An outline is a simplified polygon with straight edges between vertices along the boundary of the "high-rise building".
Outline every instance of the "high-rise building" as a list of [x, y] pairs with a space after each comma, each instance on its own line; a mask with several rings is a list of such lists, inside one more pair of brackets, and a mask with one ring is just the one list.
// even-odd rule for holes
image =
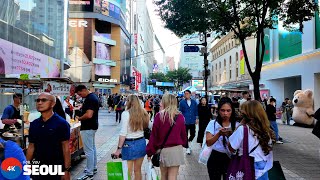
[[171, 57], [167, 56], [166, 59], [166, 65], [169, 71], [173, 71], [175, 68], [175, 62], [174, 57]]
[[131, 29], [130, 24], [131, 14], [131, 1], [117, 0], [107, 0], [99, 1], [93, 0], [87, 1], [69, 0], [69, 32], [68, 36], [69, 58], [71, 65], [70, 69], [65, 71], [65, 75], [71, 77], [74, 81], [83, 83], [102, 93], [116, 93], [128, 91], [130, 86], [131, 66], [131, 37], [130, 33]]
[[[153, 72], [153, 68], [155, 59], [153, 51], [154, 51], [154, 32], [152, 24], [145, 0], [141, 0], [137, 1], [133, 1], [133, 17], [132, 21], [133, 27], [133, 43], [132, 47], [133, 51], [132, 54], [134, 58], [132, 60], [132, 65], [134, 69], [135, 73], [135, 81], [139, 88], [138, 89], [136, 85], [136, 91], [146, 92], [147, 88], [149, 74]], [[136, 81], [138, 77], [139, 81]], [[140, 75], [141, 77], [136, 76]]]

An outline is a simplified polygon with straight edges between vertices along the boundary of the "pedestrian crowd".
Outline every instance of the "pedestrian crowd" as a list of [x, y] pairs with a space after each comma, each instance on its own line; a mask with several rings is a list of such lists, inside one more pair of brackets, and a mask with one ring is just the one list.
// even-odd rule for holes
[[[76, 96], [64, 98], [62, 102], [56, 97], [46, 92], [40, 94], [36, 100], [36, 107], [42, 116], [30, 123], [27, 152], [24, 158], [26, 162], [38, 161], [45, 165], [61, 165], [65, 174], [54, 176], [32, 176], [32, 179], [70, 179], [71, 159], [69, 147], [70, 127], [66, 120], [66, 115], [81, 122], [80, 134], [82, 139], [84, 152], [86, 157], [86, 166], [81, 177], [77, 180], [93, 179], [97, 171], [97, 153], [95, 143], [95, 135], [99, 127], [98, 116], [99, 109], [107, 109], [109, 113], [114, 111], [116, 115], [114, 122], [122, 124], [117, 147], [111, 158], [120, 158], [127, 162], [129, 176], [137, 180], [142, 179], [141, 169], [145, 156], [156, 167], [160, 167], [161, 179], [166, 180], [177, 179], [180, 166], [185, 164], [185, 152], [187, 156], [193, 153], [192, 141], [195, 137], [201, 148], [199, 162], [206, 165], [210, 179], [249, 179], [268, 180], [268, 172], [273, 166], [273, 154], [272, 150], [275, 143], [282, 144], [276, 120], [279, 113], [284, 124], [290, 125], [293, 105], [289, 99], [285, 99], [280, 108], [280, 112], [276, 110], [276, 99], [272, 97], [261, 102], [252, 100], [248, 92], [242, 92], [242, 99], [236, 98], [220, 97], [215, 105], [209, 104], [209, 100], [205, 97], [193, 98], [190, 91], [186, 90], [183, 97], [177, 97], [171, 94], [157, 95], [123, 95], [117, 94], [109, 95], [90, 92], [85, 85], [78, 85], [75, 89]], [[14, 124], [18, 129], [21, 125], [19, 108], [21, 101], [21, 93], [13, 95], [14, 103], [6, 108], [1, 118], [7, 130]], [[0, 149], [3, 142], [0, 140]], [[79, 108], [77, 104], [82, 104]]]

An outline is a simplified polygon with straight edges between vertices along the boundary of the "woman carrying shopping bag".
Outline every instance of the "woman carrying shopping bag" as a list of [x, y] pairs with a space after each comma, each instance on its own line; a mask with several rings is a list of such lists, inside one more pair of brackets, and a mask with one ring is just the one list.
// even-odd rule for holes
[[112, 156], [119, 157], [122, 153], [122, 159], [127, 160], [129, 177], [131, 177], [133, 170], [134, 172], [134, 180], [142, 180], [141, 169], [144, 157], [146, 154], [146, 142], [144, 136], [144, 129], [148, 127], [149, 123], [149, 117], [145, 109], [141, 107], [138, 97], [135, 95], [128, 95], [126, 106], [127, 110], [122, 113], [122, 121], [120, 134], [117, 151]]
[[[272, 168], [273, 164], [272, 142], [275, 142], [275, 135], [270, 127], [270, 123], [264, 110], [261, 104], [255, 100], [244, 102], [244, 104], [241, 107], [242, 115], [243, 119], [240, 126], [237, 129], [229, 138], [229, 142], [228, 146], [230, 151], [237, 154], [231, 161], [228, 171], [228, 175], [227, 179], [229, 179], [231, 176], [236, 177], [236, 173], [231, 173], [241, 171], [243, 176], [243, 180], [249, 179], [268, 180], [268, 171]], [[248, 158], [246, 159], [240, 159], [240, 155], [243, 158]], [[245, 161], [248, 163], [240, 163]], [[243, 167], [240, 165], [243, 164]]]
[[235, 129], [239, 123], [236, 122], [235, 111], [232, 105], [232, 102], [230, 98], [224, 97], [219, 102], [217, 110], [218, 110], [218, 114], [217, 118], [209, 123], [205, 131], [206, 135], [206, 146], [211, 147], [212, 151], [209, 158], [207, 163], [207, 167], [210, 179], [211, 180], [216, 180], [221, 179], [221, 176], [223, 176], [223, 179], [226, 179], [226, 174], [230, 159], [229, 156], [230, 154], [228, 150], [227, 143], [228, 138], [232, 133]]
[[156, 114], [151, 134], [147, 148], [148, 160], [152, 156], [157, 156], [156, 153], [160, 153], [160, 160], [161, 180], [176, 180], [179, 171], [179, 167], [185, 163], [184, 158], [183, 149], [187, 144], [187, 136], [185, 126], [185, 121], [183, 115], [178, 111], [177, 106], [177, 102], [176, 97], [170, 94], [165, 94], [162, 99], [160, 105], [162, 110]]

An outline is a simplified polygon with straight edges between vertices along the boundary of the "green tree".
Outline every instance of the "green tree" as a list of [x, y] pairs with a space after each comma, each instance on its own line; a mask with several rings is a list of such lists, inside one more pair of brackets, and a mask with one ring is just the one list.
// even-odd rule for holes
[[[314, 17], [314, 13], [318, 8], [314, 0], [155, 0], [155, 2], [158, 6], [158, 11], [161, 18], [165, 23], [165, 27], [173, 31], [176, 35], [181, 36], [198, 32], [206, 33], [209, 32], [215, 32], [220, 36], [230, 32], [234, 32], [236, 38], [240, 41], [244, 55], [246, 65], [254, 86], [254, 95], [256, 100], [260, 100], [259, 84], [265, 48], [264, 36], [265, 37], [264, 29], [268, 28], [272, 29], [278, 18], [284, 22], [284, 26], [289, 30], [297, 30], [302, 32], [303, 28], [303, 22], [310, 20]], [[255, 64], [250, 65], [245, 42], [247, 38], [254, 36], [256, 39], [256, 51]], [[294, 25], [299, 23], [299, 28], [295, 29]]]
[[180, 86], [181, 86], [185, 83], [191, 80], [192, 78], [192, 76], [189, 71], [191, 70], [188, 68], [184, 68], [180, 67], [177, 69], [172, 71], [168, 71], [166, 75], [167, 79], [171, 82], [179, 83], [177, 84]]
[[153, 85], [157, 84], [154, 82], [153, 84], [152, 80], [155, 80], [159, 82], [167, 82], [168, 80], [167, 76], [163, 73], [159, 72], [160, 73], [151, 73], [149, 77], [149, 81], [148, 83], [149, 85]]

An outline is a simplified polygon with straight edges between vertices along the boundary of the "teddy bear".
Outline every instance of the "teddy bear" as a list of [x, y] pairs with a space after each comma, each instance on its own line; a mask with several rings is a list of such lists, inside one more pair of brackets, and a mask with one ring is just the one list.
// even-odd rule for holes
[[314, 121], [312, 116], [310, 115], [314, 114], [314, 107], [313, 102], [314, 104], [313, 96], [313, 92], [309, 89], [308, 89], [304, 91], [300, 90], [296, 90], [294, 94], [294, 97], [292, 101], [294, 106], [293, 111], [292, 117], [295, 122], [297, 123], [309, 125], [312, 125]]

